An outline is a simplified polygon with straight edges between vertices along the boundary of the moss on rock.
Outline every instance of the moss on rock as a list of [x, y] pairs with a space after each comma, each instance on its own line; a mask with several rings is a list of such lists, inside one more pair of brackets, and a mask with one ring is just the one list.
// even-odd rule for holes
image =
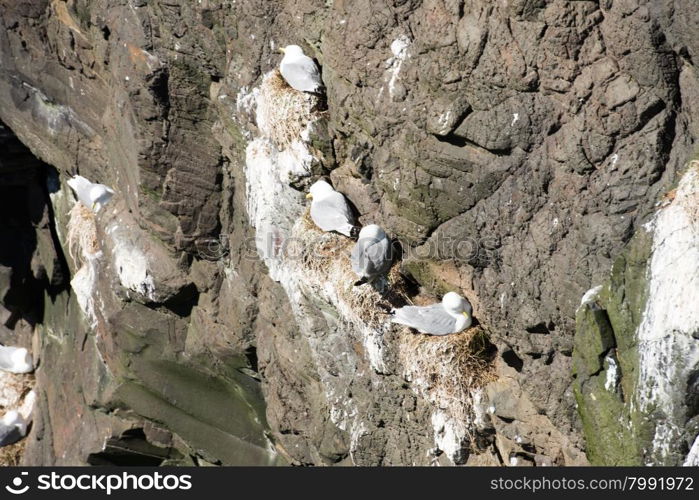
[[[648, 448], [652, 435], [644, 420], [630, 401], [636, 390], [639, 354], [637, 348], [636, 334], [647, 299], [647, 278], [646, 269], [650, 259], [652, 244], [652, 235], [642, 229], [634, 236], [625, 250], [613, 263], [610, 277], [604, 285], [596, 298], [583, 304], [576, 313], [576, 329], [573, 354], [574, 390], [587, 447], [586, 454], [592, 465], [642, 465], [643, 448]], [[618, 361], [618, 366], [611, 366], [605, 359], [607, 355], [613, 355]]]

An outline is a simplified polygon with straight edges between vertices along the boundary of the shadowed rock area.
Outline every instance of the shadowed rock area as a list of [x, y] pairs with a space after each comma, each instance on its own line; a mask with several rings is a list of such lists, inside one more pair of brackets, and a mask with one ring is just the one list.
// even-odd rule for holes
[[[580, 403], [604, 383], [604, 357], [623, 340], [608, 305], [578, 311], [582, 294], [612, 277], [603, 297], [613, 298], [623, 256], [634, 252], [658, 201], [675, 186], [696, 149], [699, 84], [697, 73], [699, 11], [690, 1], [386, 0], [204, 0], [197, 2], [126, 0], [0, 0], [0, 304], [0, 341], [34, 348], [39, 404], [23, 458], [24, 464], [306, 464], [407, 465], [449, 464], [566, 465], [680, 461], [684, 449], [642, 458], [637, 449], [611, 450], [588, 435], [596, 432]], [[276, 261], [258, 252], [260, 197], [253, 183], [266, 179], [250, 156], [250, 145], [270, 138], [259, 118], [264, 77], [279, 64], [278, 47], [297, 43], [321, 64], [328, 105], [314, 123], [309, 171], [277, 186], [274, 222], [285, 237], [314, 235], [293, 225], [310, 181], [323, 174], [354, 203], [363, 224], [378, 223], [402, 245], [401, 273], [413, 281], [420, 297], [435, 300], [447, 291], [458, 291], [469, 299], [487, 344], [488, 379], [470, 393], [461, 435], [453, 430], [457, 413], [411, 370], [403, 329], [366, 333], [334, 297], [316, 297], [311, 291], [329, 290], [317, 275], [304, 283], [301, 264]], [[65, 181], [76, 173], [115, 189], [115, 199], [95, 217], [95, 241], [103, 253], [89, 280], [74, 281], [85, 262], [71, 255], [68, 238], [72, 195]], [[437, 365], [452, 363], [448, 346], [430, 350]], [[612, 394], [605, 418], [624, 413], [623, 402]], [[691, 445], [697, 427], [686, 426], [682, 438]]]

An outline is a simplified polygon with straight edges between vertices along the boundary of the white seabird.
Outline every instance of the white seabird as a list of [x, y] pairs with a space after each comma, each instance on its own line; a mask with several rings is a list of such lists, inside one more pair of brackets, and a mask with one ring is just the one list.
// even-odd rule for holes
[[67, 181], [67, 183], [73, 190], [78, 200], [91, 210], [96, 213], [113, 197], [114, 191], [109, 187], [103, 184], [93, 183], [84, 177], [77, 175]]
[[350, 258], [353, 271], [358, 275], [360, 279], [356, 284], [370, 283], [381, 276], [388, 272], [391, 267], [392, 261], [392, 245], [390, 240], [382, 228], [374, 224], [363, 227], [359, 233], [358, 240], [354, 246], [351, 253]]
[[26, 435], [27, 429], [27, 423], [22, 415], [18, 412], [14, 410], [9, 410], [2, 418], [0, 422], [0, 446], [4, 446], [12, 444], [20, 440]]
[[28, 373], [34, 370], [32, 356], [26, 348], [10, 346], [0, 346], [0, 370], [2, 370], [13, 373]]
[[394, 310], [394, 316], [391, 321], [411, 327], [422, 333], [434, 335], [446, 335], [460, 332], [472, 324], [472, 308], [469, 301], [454, 292], [446, 293], [441, 302], [424, 307], [414, 306], [408, 306], [400, 308]]
[[354, 223], [354, 216], [344, 196], [338, 192], [329, 184], [323, 180], [319, 180], [312, 185], [306, 197], [312, 200], [310, 212], [311, 218], [318, 227], [324, 231], [335, 231], [351, 238], [356, 231]]
[[297, 45], [291, 45], [280, 49], [284, 56], [280, 64], [280, 72], [285, 81], [293, 88], [298, 91], [316, 93], [322, 91], [323, 85], [318, 67], [312, 59], [304, 54], [303, 49]]

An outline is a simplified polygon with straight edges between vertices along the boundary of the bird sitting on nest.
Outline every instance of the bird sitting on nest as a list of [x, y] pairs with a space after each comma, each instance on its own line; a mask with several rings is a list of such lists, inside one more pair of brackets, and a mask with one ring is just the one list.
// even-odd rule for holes
[[393, 310], [394, 317], [390, 320], [394, 323], [406, 325], [422, 333], [439, 336], [458, 333], [471, 326], [472, 322], [472, 307], [468, 300], [453, 292], [447, 292], [441, 302], [427, 306], [407, 306]]
[[11, 346], [0, 346], [0, 370], [2, 370], [13, 373], [28, 373], [34, 370], [32, 355], [26, 348]]
[[114, 196], [114, 190], [107, 186], [99, 183], [94, 183], [77, 174], [66, 182], [73, 190], [78, 200], [95, 213], [96, 213]]
[[20, 407], [6, 412], [0, 420], [0, 447], [12, 444], [20, 440], [27, 434], [27, 430], [33, 419], [32, 413], [36, 404], [37, 397], [35, 391], [31, 390], [25, 395]]
[[349, 237], [356, 237], [359, 230], [355, 225], [355, 218], [349, 205], [344, 195], [335, 190], [330, 184], [323, 180], [319, 180], [312, 185], [306, 197], [312, 200], [310, 212], [311, 218], [316, 225], [325, 232], [335, 231]]
[[27, 427], [27, 423], [21, 414], [14, 410], [9, 410], [0, 421], [0, 447], [12, 444], [20, 440], [26, 435]]
[[359, 233], [358, 240], [352, 250], [350, 258], [353, 271], [361, 278], [355, 284], [355, 286], [367, 283], [371, 283], [387, 273], [390, 269], [393, 261], [392, 250], [392, 244], [390, 240], [383, 229], [377, 225], [373, 224], [363, 227]]
[[303, 49], [297, 45], [289, 45], [279, 50], [285, 54], [279, 66], [280, 72], [285, 81], [294, 89], [301, 92], [306, 92], [319, 94], [323, 93], [324, 88], [319, 69], [314, 60], [304, 54]]

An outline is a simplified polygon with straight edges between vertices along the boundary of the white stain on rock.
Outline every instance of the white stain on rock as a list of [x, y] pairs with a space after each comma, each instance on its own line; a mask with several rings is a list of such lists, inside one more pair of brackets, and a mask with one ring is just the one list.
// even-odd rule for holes
[[67, 227], [68, 231], [67, 243], [69, 250], [69, 254], [78, 269], [73, 276], [71, 284], [80, 308], [90, 327], [94, 328], [98, 322], [96, 302], [99, 267], [103, 254], [98, 243], [97, 229], [95, 215], [92, 211], [80, 202], [76, 201], [70, 211]]
[[648, 462], [654, 464], [667, 464], [680, 452], [682, 430], [685, 422], [684, 407], [685, 391], [689, 375], [699, 364], [699, 343], [693, 335], [699, 335], [699, 309], [694, 301], [686, 299], [699, 297], [699, 164], [693, 163], [678, 185], [674, 201], [657, 213], [653, 222], [652, 254], [648, 274], [648, 298], [637, 333], [639, 356], [639, 375], [637, 392], [638, 408], [646, 414], [652, 414], [652, 421], [655, 425], [655, 433]]
[[683, 466], [692, 466], [696, 467], [699, 466], [699, 437], [698, 435], [684, 461]]
[[112, 262], [120, 283], [124, 287], [145, 297], [151, 300], [156, 300], [155, 289], [155, 285], [152, 274], [149, 270], [149, 262], [147, 257], [143, 252], [115, 222], [113, 225], [108, 228], [108, 233], [112, 240]]
[[[401, 35], [391, 43], [390, 49], [393, 55], [393, 56], [386, 61], [386, 75], [385, 80], [388, 85], [389, 95], [393, 98], [396, 94], [396, 87], [401, 69], [404, 62], [409, 56], [409, 49], [411, 42], [409, 38], [405, 35]], [[382, 86], [379, 92], [379, 98], [383, 94], [384, 87]]]
[[611, 392], [615, 392], [619, 383], [619, 367], [617, 362], [613, 355], [610, 354], [605, 357], [606, 371], [606, 375], [605, 382], [604, 386], [606, 390]]
[[455, 457], [461, 453], [463, 437], [451, 417], [441, 410], [437, 410], [432, 414], [431, 421], [433, 427], [435, 444], [441, 450], [451, 458]]
[[[304, 256], [309, 244], [336, 246], [352, 242], [342, 236], [321, 232], [308, 224], [305, 215], [307, 208], [303, 193], [290, 185], [311, 177], [311, 167], [315, 159], [310, 147], [310, 137], [317, 118], [311, 115], [307, 126], [294, 137], [280, 141], [279, 133], [287, 124], [281, 122], [279, 114], [272, 113], [272, 108], [286, 98], [275, 94], [276, 90], [265, 84], [273, 75], [266, 76], [260, 89], [253, 91], [259, 135], [248, 143], [245, 163], [247, 212], [251, 224], [256, 230], [256, 249], [268, 268], [270, 277], [281, 284], [288, 297], [297, 323], [310, 346], [328, 400], [331, 421], [350, 435], [350, 455], [359, 447], [359, 439], [367, 432], [354, 400], [346, 397], [350, 384], [364, 369], [353, 354], [356, 341], [362, 346], [370, 368], [378, 373], [385, 370], [382, 335], [388, 327], [376, 328], [369, 325], [363, 316], [364, 311], [353, 304], [353, 294], [371, 293], [368, 287], [353, 287], [349, 269], [342, 265], [343, 259], [324, 259], [322, 265], [313, 266]], [[316, 316], [308, 310], [323, 310], [326, 325], [318, 325]], [[296, 115], [300, 110], [289, 109], [290, 115]]]
[[85, 258], [81, 267], [75, 274], [71, 282], [71, 287], [76, 297], [80, 309], [92, 328], [96, 326], [98, 321], [97, 318], [94, 296], [96, 292], [97, 279], [99, 264], [101, 253], [97, 255], [91, 256]]

